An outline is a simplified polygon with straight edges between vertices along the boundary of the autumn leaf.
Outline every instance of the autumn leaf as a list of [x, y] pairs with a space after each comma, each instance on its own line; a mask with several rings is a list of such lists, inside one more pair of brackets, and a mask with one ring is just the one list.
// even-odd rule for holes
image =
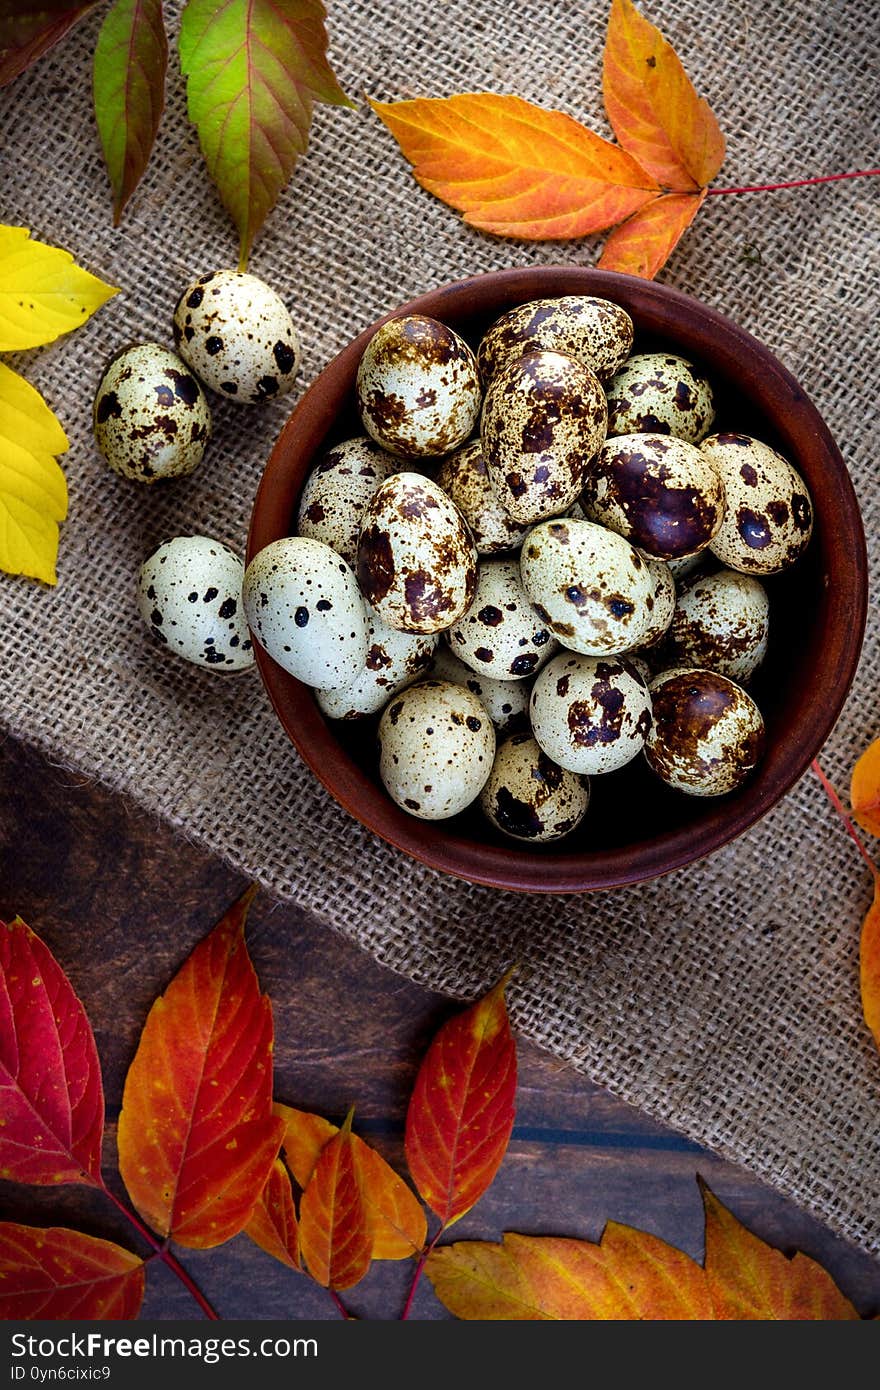
[[240, 233], [240, 268], [245, 268], [251, 244], [306, 149], [314, 102], [353, 106], [339, 85], [327, 59], [326, 9], [319, 0], [189, 0], [183, 13], [179, 42], [181, 68], [187, 80], [188, 115], [198, 130], [202, 151], [222, 200]]
[[0, 568], [8, 573], [22, 575], [54, 585], [57, 579], [55, 568], [59, 541], [58, 523], [65, 519], [67, 512], [67, 486], [65, 476], [55, 456], [68, 450], [68, 440], [56, 417], [36, 390], [23, 378], [0, 362]]
[[164, 25], [162, 0], [116, 0], [104, 19], [98, 38], [94, 59], [93, 86], [95, 114], [114, 199], [114, 224], [118, 225], [123, 210], [146, 169], [158, 129], [163, 107], [168, 48]]
[[104, 1101], [99, 1062], [93, 1034], [84, 1009], [62, 969], [43, 942], [18, 917], [9, 924], [0, 924], [0, 1176], [19, 1182], [40, 1185], [73, 1182], [101, 1185], [101, 1148], [104, 1118]]
[[14, 1223], [0, 1223], [0, 1318], [6, 1320], [133, 1319], [138, 1316], [144, 1296], [144, 1266], [141, 1259], [116, 1244], [63, 1227], [36, 1228]]
[[206, 1248], [221, 1244], [246, 1226], [269, 1176], [280, 1145], [284, 1125], [271, 1111], [273, 1026], [270, 1000], [262, 994], [244, 942], [244, 923], [254, 890], [249, 890], [196, 948], [151, 1010], [126, 1079], [118, 1131], [120, 1172], [138, 1213], [159, 1233], [189, 1247]]
[[93, 9], [100, 0], [88, 0], [84, 3], [78, 3], [74, 0], [13, 0], [0, 8], [0, 87], [8, 84], [59, 41], [77, 21]]
[[858, 824], [870, 834], [880, 837], [880, 738], [872, 742], [855, 763], [851, 777], [850, 800], [854, 815]]
[[612, 0], [603, 63], [603, 94], [609, 121], [621, 145], [663, 186], [678, 191], [695, 191], [709, 184], [719, 171], [725, 155], [725, 140], [710, 105], [697, 94], [673, 48], [654, 25], [644, 18], [629, 0]]
[[880, 875], [875, 880], [874, 897], [868, 913], [863, 923], [860, 942], [860, 984], [862, 1004], [865, 1020], [874, 1038], [876, 1044], [880, 1049]]
[[698, 193], [666, 194], [654, 200], [609, 234], [598, 264], [601, 269], [612, 270], [652, 279], [662, 267], [695, 217], [706, 196], [706, 189]]
[[44, 345], [85, 323], [90, 316], [118, 291], [78, 266], [69, 252], [31, 239], [28, 228], [2, 225], [0, 229], [0, 351], [17, 351]]
[[361, 1195], [351, 1127], [352, 1115], [350, 1111], [344, 1124], [322, 1150], [302, 1199], [300, 1213], [300, 1246], [309, 1272], [318, 1283], [335, 1290], [343, 1290], [357, 1283], [368, 1270], [372, 1255], [372, 1236]]
[[290, 1178], [286, 1167], [280, 1159], [276, 1159], [271, 1170], [265, 1186], [245, 1228], [246, 1234], [265, 1251], [283, 1264], [291, 1268], [300, 1269], [298, 1221], [296, 1215]]
[[483, 999], [446, 1022], [435, 1037], [420, 1067], [408, 1110], [405, 1136], [406, 1158], [417, 1189], [446, 1228], [464, 1215], [491, 1184], [506, 1152], [514, 1121], [516, 1080], [516, 1050], [507, 1015], [504, 995], [511, 971]]

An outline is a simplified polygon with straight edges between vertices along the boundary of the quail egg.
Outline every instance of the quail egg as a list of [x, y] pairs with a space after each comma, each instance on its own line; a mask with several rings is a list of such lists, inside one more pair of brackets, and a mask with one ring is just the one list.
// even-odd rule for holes
[[387, 626], [367, 604], [366, 609], [366, 665], [363, 671], [345, 686], [316, 691], [316, 700], [321, 710], [333, 720], [352, 720], [377, 713], [387, 704], [389, 698], [424, 674], [431, 663], [438, 640], [437, 636], [401, 632]]
[[286, 537], [273, 542], [256, 554], [245, 572], [243, 595], [247, 623], [262, 647], [284, 669], [308, 685], [324, 690], [345, 686], [362, 674], [367, 662], [367, 624], [364, 606], [351, 567], [326, 544], [307, 537]]
[[496, 373], [487, 391], [482, 415], [481, 440], [487, 469], [505, 510], [515, 522], [530, 523], [561, 514], [578, 499], [588, 462], [605, 440], [607, 410], [604, 391], [592, 370], [558, 352], [536, 351], [510, 361]]
[[579, 774], [599, 774], [614, 771], [631, 761], [643, 748], [651, 727], [651, 697], [641, 677], [625, 659], [601, 658], [561, 653], [546, 666], [536, 679], [531, 698], [531, 717], [534, 736], [545, 753], [561, 767]]
[[707, 547], [721, 526], [725, 503], [724, 489], [718, 469], [714, 467], [709, 456], [682, 440], [659, 434], [627, 434], [608, 440], [588, 469], [580, 502], [589, 518], [616, 531], [656, 558], [671, 559], [691, 554]]
[[565, 647], [589, 655], [614, 655], [639, 647], [654, 623], [652, 610], [655, 581], [643, 556], [624, 538], [590, 522], [565, 518], [539, 524], [526, 537], [520, 559], [522, 585], [536, 612]]
[[528, 725], [530, 686], [527, 681], [519, 680], [502, 681], [476, 673], [457, 658], [445, 643], [441, 643], [436, 651], [430, 672], [432, 678], [465, 686], [481, 700], [499, 734], [516, 731]]
[[714, 574], [694, 578], [682, 586], [669, 631], [663, 644], [663, 653], [667, 666], [694, 667], [716, 671], [740, 684], [748, 683], [765, 657], [768, 643], [770, 606], [766, 591], [757, 579], [729, 570], [722, 570]]
[[756, 704], [741, 687], [719, 673], [698, 669], [676, 669], [662, 673], [651, 685], [654, 721], [644, 749], [650, 767], [665, 783], [675, 789], [696, 796], [721, 796], [742, 785], [758, 765], [764, 750], [765, 736], [763, 719]]
[[702, 567], [705, 567], [705, 562], [710, 552], [705, 549], [699, 552], [675, 559], [666, 560], [666, 563], [675, 582], [679, 584]]
[[157, 344], [149, 343], [127, 348], [112, 358], [104, 371], [94, 399], [93, 424], [97, 446], [111, 468], [120, 475], [146, 484], [191, 473], [202, 460], [212, 427], [208, 405], [198, 381], [176, 354]]
[[379, 723], [380, 776], [393, 801], [417, 817], [428, 820], [444, 819], [458, 814], [478, 796], [490, 773], [495, 752], [495, 729], [479, 699], [463, 686], [431, 680], [410, 687], [391, 699]]
[[491, 823], [504, 834], [516, 840], [545, 843], [561, 839], [578, 827], [587, 811], [589, 800], [589, 785], [586, 779], [560, 767], [549, 758], [530, 734], [521, 732], [510, 737], [498, 747], [490, 776], [480, 795], [481, 808]]
[[480, 440], [475, 439], [442, 461], [434, 480], [449, 496], [463, 515], [469, 527], [479, 554], [491, 554], [515, 550], [521, 546], [527, 527], [512, 520], [506, 511], [496, 488], [489, 476], [484, 460]]
[[145, 561], [139, 573], [138, 598], [141, 615], [156, 639], [189, 662], [223, 673], [242, 671], [254, 664], [252, 644], [243, 614], [242, 597], [244, 566], [240, 558], [225, 545], [207, 536], [179, 536], [160, 545]]
[[662, 639], [667, 632], [673, 619], [676, 602], [676, 585], [667, 562], [643, 555], [643, 559], [648, 569], [652, 583], [652, 594], [646, 601], [651, 615], [651, 622], [640, 643], [641, 648], [651, 647]]
[[744, 434], [722, 433], [711, 436], [702, 443], [701, 452], [718, 471], [726, 490], [727, 508], [723, 522], [712, 542], [712, 551], [724, 565], [741, 572], [759, 575], [773, 574], [785, 569], [799, 559], [810, 539], [814, 519], [810, 497], [802, 477], [783, 456], [758, 440]]
[[399, 469], [399, 462], [368, 437], [356, 437], [337, 444], [324, 455], [309, 476], [301, 494], [297, 517], [297, 533], [323, 542], [339, 553], [353, 568], [356, 564], [357, 545], [365, 509], [381, 483]]
[[202, 276], [184, 291], [174, 311], [173, 330], [177, 350], [205, 384], [218, 393], [241, 404], [257, 403], [289, 392], [293, 388], [300, 363], [300, 343], [288, 309], [276, 291], [252, 274], [231, 270], [218, 270]]
[[474, 672], [505, 680], [515, 680], [533, 676], [558, 648], [559, 644], [532, 606], [522, 584], [519, 567], [514, 559], [485, 559], [479, 564], [476, 592], [469, 608], [445, 634], [452, 650]]
[[408, 458], [443, 455], [457, 448], [471, 436], [479, 416], [481, 395], [475, 356], [466, 342], [449, 327], [430, 317], [414, 315], [389, 320], [376, 331], [365, 349], [357, 374], [357, 400], [364, 428], [378, 443], [393, 453]]
[[565, 296], [555, 299], [543, 299], [516, 306], [496, 321], [484, 336], [476, 356], [483, 383], [488, 384], [495, 372], [512, 358], [528, 352], [545, 349], [569, 356], [592, 370], [601, 382], [608, 380], [628, 357], [633, 341], [633, 323], [626, 311], [612, 301], [586, 296]]
[[476, 589], [477, 555], [465, 521], [450, 499], [433, 481], [413, 472], [402, 472], [389, 477], [378, 489], [365, 510], [358, 548], [357, 571], [362, 593], [386, 624], [404, 631], [426, 633], [437, 632], [453, 624], [468, 609]]
[[712, 388], [705, 376], [692, 364], [680, 356], [662, 353], [646, 353], [632, 356], [608, 384], [608, 437], [644, 433], [671, 435], [693, 444], [697, 443], [709, 432], [715, 416]]

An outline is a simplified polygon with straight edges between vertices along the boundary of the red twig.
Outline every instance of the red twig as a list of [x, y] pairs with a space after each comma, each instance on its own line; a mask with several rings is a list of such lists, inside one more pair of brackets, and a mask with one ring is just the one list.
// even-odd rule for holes
[[880, 878], [880, 872], [857, 832], [851, 818], [843, 805], [839, 796], [822, 769], [817, 759], [814, 759], [811, 765], [826, 794], [848, 833], [856, 845], [863, 859], [870, 869], [875, 879]]
[[767, 192], [856, 178], [880, 176], [880, 169], [847, 172], [770, 184], [724, 188], [708, 188], [707, 193], [713, 196], [751, 193], [756, 192]]
[[218, 1314], [192, 1278], [166, 1245], [162, 1244], [135, 1214], [102, 1182], [101, 1189], [110, 1200], [153, 1249], [154, 1257], [162, 1261], [170, 1269], [187, 1289], [209, 1320], [221, 1320]]
[[334, 1289], [328, 1287], [328, 1292], [342, 1318], [346, 1320], [351, 1320], [351, 1315]]
[[412, 1282], [400, 1320], [408, 1320], [416, 1292], [427, 1260], [446, 1227], [441, 1227], [428, 1245], [420, 1254], [416, 1266]]

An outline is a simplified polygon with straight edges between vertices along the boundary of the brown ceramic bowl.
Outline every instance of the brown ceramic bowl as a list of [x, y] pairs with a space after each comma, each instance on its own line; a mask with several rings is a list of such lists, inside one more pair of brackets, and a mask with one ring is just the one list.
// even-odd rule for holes
[[[655, 345], [674, 350], [703, 366], [716, 388], [719, 427], [746, 431], [779, 448], [801, 471], [813, 496], [816, 524], [808, 552], [792, 570], [768, 581], [772, 625], [770, 652], [753, 690], [767, 722], [767, 753], [756, 775], [739, 791], [721, 799], [692, 798], [672, 792], [653, 777], [641, 757], [616, 774], [592, 779], [592, 805], [580, 829], [558, 848], [531, 847], [500, 838], [474, 806], [450, 821], [428, 822], [411, 817], [393, 803], [378, 780], [374, 721], [353, 726], [326, 722], [310, 691], [257, 649], [258, 667], [279, 718], [307, 765], [347, 811], [388, 842], [434, 868], [477, 883], [530, 892], [567, 892], [611, 888], [658, 876], [711, 853], [754, 824], [793, 786], [819, 751], [837, 719], [856, 670], [866, 617], [867, 579], [865, 541], [857, 504], [844, 462], [818, 412], [789, 373], [759, 342], [717, 312], [670, 288], [624, 275], [577, 268], [549, 267], [501, 271], [434, 290], [394, 312], [429, 314], [453, 326], [475, 346], [488, 324], [513, 305], [541, 297], [576, 293], [604, 296], [626, 307], [636, 324], [636, 351]], [[249, 535], [248, 560], [267, 543], [292, 533], [300, 490], [315, 461], [330, 444], [362, 432], [354, 404], [355, 371], [376, 323], [346, 347], [305, 394], [277, 441], [257, 493]]]

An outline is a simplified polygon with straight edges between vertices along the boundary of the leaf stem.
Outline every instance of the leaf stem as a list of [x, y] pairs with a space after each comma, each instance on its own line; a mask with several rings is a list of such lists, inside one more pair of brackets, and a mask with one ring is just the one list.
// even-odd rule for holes
[[827, 796], [848, 833], [856, 845], [863, 859], [870, 869], [875, 880], [880, 876], [880, 872], [857, 832], [851, 818], [843, 805], [839, 796], [822, 769], [817, 759], [814, 759], [811, 765]]
[[437, 1232], [428, 1245], [422, 1251], [419, 1256], [408, 1295], [400, 1320], [408, 1320], [417, 1289], [426, 1263], [436, 1244], [446, 1228], [444, 1224]]
[[157, 1239], [144, 1223], [110, 1190], [102, 1180], [100, 1187], [103, 1192], [151, 1247], [155, 1257], [162, 1261], [176, 1276], [187, 1289], [209, 1320], [221, 1320], [220, 1316], [212, 1306], [193, 1279], [168, 1247]]
[[711, 196], [743, 194], [757, 192], [767, 192], [857, 178], [880, 176], [880, 169], [847, 172], [769, 184], [723, 188], [708, 187], [707, 194]]
[[351, 1320], [351, 1315], [335, 1290], [328, 1287], [327, 1292], [334, 1303], [341, 1317], [346, 1320]]

